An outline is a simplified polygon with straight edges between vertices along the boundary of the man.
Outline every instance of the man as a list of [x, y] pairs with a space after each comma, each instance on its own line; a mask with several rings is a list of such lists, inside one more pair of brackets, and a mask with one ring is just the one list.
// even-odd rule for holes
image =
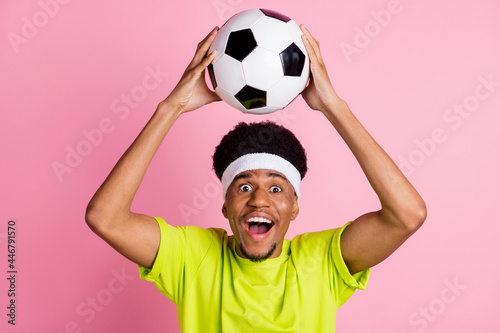
[[[425, 203], [395, 164], [363, 127], [333, 89], [320, 53], [319, 44], [302, 25], [304, 43], [310, 59], [311, 79], [302, 95], [311, 109], [322, 112], [341, 136], [358, 161], [381, 203], [381, 209], [361, 216], [340, 228], [299, 235], [291, 241], [284, 239], [289, 223], [299, 214], [300, 181], [307, 169], [304, 152], [298, 140], [287, 130], [274, 124], [240, 124], [222, 140], [214, 155], [214, 169], [222, 182], [224, 191], [223, 215], [228, 219], [233, 235], [229, 236], [222, 229], [204, 229], [192, 226], [172, 227], [162, 219], [130, 212], [130, 207], [148, 166], [166, 134], [179, 115], [220, 99], [205, 85], [204, 70], [215, 57], [215, 52], [206, 54], [217, 33], [217, 27], [199, 44], [195, 55], [178, 84], [167, 98], [160, 103], [153, 116], [98, 190], [88, 205], [86, 219], [89, 226], [120, 253], [139, 265], [141, 277], [154, 282], [159, 289], [177, 305], [180, 327], [183, 332], [335, 332], [335, 312], [358, 289], [364, 289], [370, 268], [384, 260], [421, 226], [426, 217]], [[249, 138], [259, 134], [267, 139], [265, 143], [251, 146]]]

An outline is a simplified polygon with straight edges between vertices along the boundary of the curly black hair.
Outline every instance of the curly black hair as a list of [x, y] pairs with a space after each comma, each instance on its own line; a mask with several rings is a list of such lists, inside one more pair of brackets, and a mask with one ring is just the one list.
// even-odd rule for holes
[[284, 127], [271, 121], [265, 121], [257, 123], [248, 123], [240, 122], [229, 132], [223, 137], [220, 143], [216, 148], [213, 157], [213, 169], [220, 180], [226, 168], [235, 160], [241, 156], [251, 153], [268, 153], [277, 155], [287, 160], [296, 167], [299, 172], [302, 180], [307, 171], [307, 160], [305, 151], [300, 142], [292, 132]]

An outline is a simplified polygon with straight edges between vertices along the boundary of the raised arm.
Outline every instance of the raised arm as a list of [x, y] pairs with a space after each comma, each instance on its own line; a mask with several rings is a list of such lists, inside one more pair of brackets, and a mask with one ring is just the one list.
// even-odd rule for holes
[[391, 254], [409, 238], [422, 224], [426, 217], [426, 207], [424, 201], [389, 156], [377, 143], [352, 113], [347, 104], [336, 94], [330, 81], [320, 51], [318, 43], [304, 26], [300, 26], [304, 32], [303, 39], [310, 58], [312, 79], [303, 93], [304, 99], [311, 108], [322, 112], [332, 124], [348, 146], [357, 160], [380, 201], [382, 207], [379, 211], [367, 213], [359, 217], [345, 229], [341, 242], [341, 250], [345, 261], [351, 273], [356, 273], [371, 267], [381, 262]]
[[204, 70], [216, 55], [213, 51], [210, 55], [206, 54], [216, 34], [218, 29], [214, 28], [206, 38], [199, 43], [194, 57], [177, 85], [166, 99], [160, 103], [153, 115], [135, 140], [119, 160], [103, 183], [88, 204], [85, 219], [90, 228], [120, 253], [134, 262], [145, 267], [151, 267], [155, 259], [160, 239], [160, 232], [156, 221], [150, 216], [134, 213], [130, 210], [135, 195], [143, 179], [149, 165], [164, 138], [176, 120], [182, 113], [194, 110], [219, 98], [213, 91], [209, 90], [205, 82]]

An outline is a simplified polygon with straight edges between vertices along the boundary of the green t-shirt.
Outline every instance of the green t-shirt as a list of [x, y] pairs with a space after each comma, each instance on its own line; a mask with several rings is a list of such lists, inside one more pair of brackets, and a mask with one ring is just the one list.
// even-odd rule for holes
[[340, 250], [340, 237], [347, 224], [341, 228], [298, 235], [291, 241], [285, 239], [281, 256], [256, 263], [238, 256], [234, 248], [235, 240], [222, 229], [205, 229], [193, 226], [175, 227], [166, 224], [164, 220], [157, 218], [161, 232], [161, 242], [152, 270], [139, 266], [140, 278], [154, 282], [159, 290], [176, 304], [181, 332], [223, 332], [232, 333], [255, 332], [335, 332], [335, 315], [338, 308], [358, 289], [364, 289], [369, 275], [369, 269], [351, 276], [344, 262]]

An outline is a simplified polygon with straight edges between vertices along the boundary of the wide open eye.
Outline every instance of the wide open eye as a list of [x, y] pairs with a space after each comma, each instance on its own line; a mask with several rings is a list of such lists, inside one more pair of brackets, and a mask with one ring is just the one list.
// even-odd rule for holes
[[282, 189], [278, 186], [272, 186], [271, 188], [271, 192], [276, 193], [278, 193], [282, 191]]
[[244, 192], [247, 192], [251, 190], [252, 188], [251, 186], [247, 184], [244, 184], [240, 186], [239, 189]]

